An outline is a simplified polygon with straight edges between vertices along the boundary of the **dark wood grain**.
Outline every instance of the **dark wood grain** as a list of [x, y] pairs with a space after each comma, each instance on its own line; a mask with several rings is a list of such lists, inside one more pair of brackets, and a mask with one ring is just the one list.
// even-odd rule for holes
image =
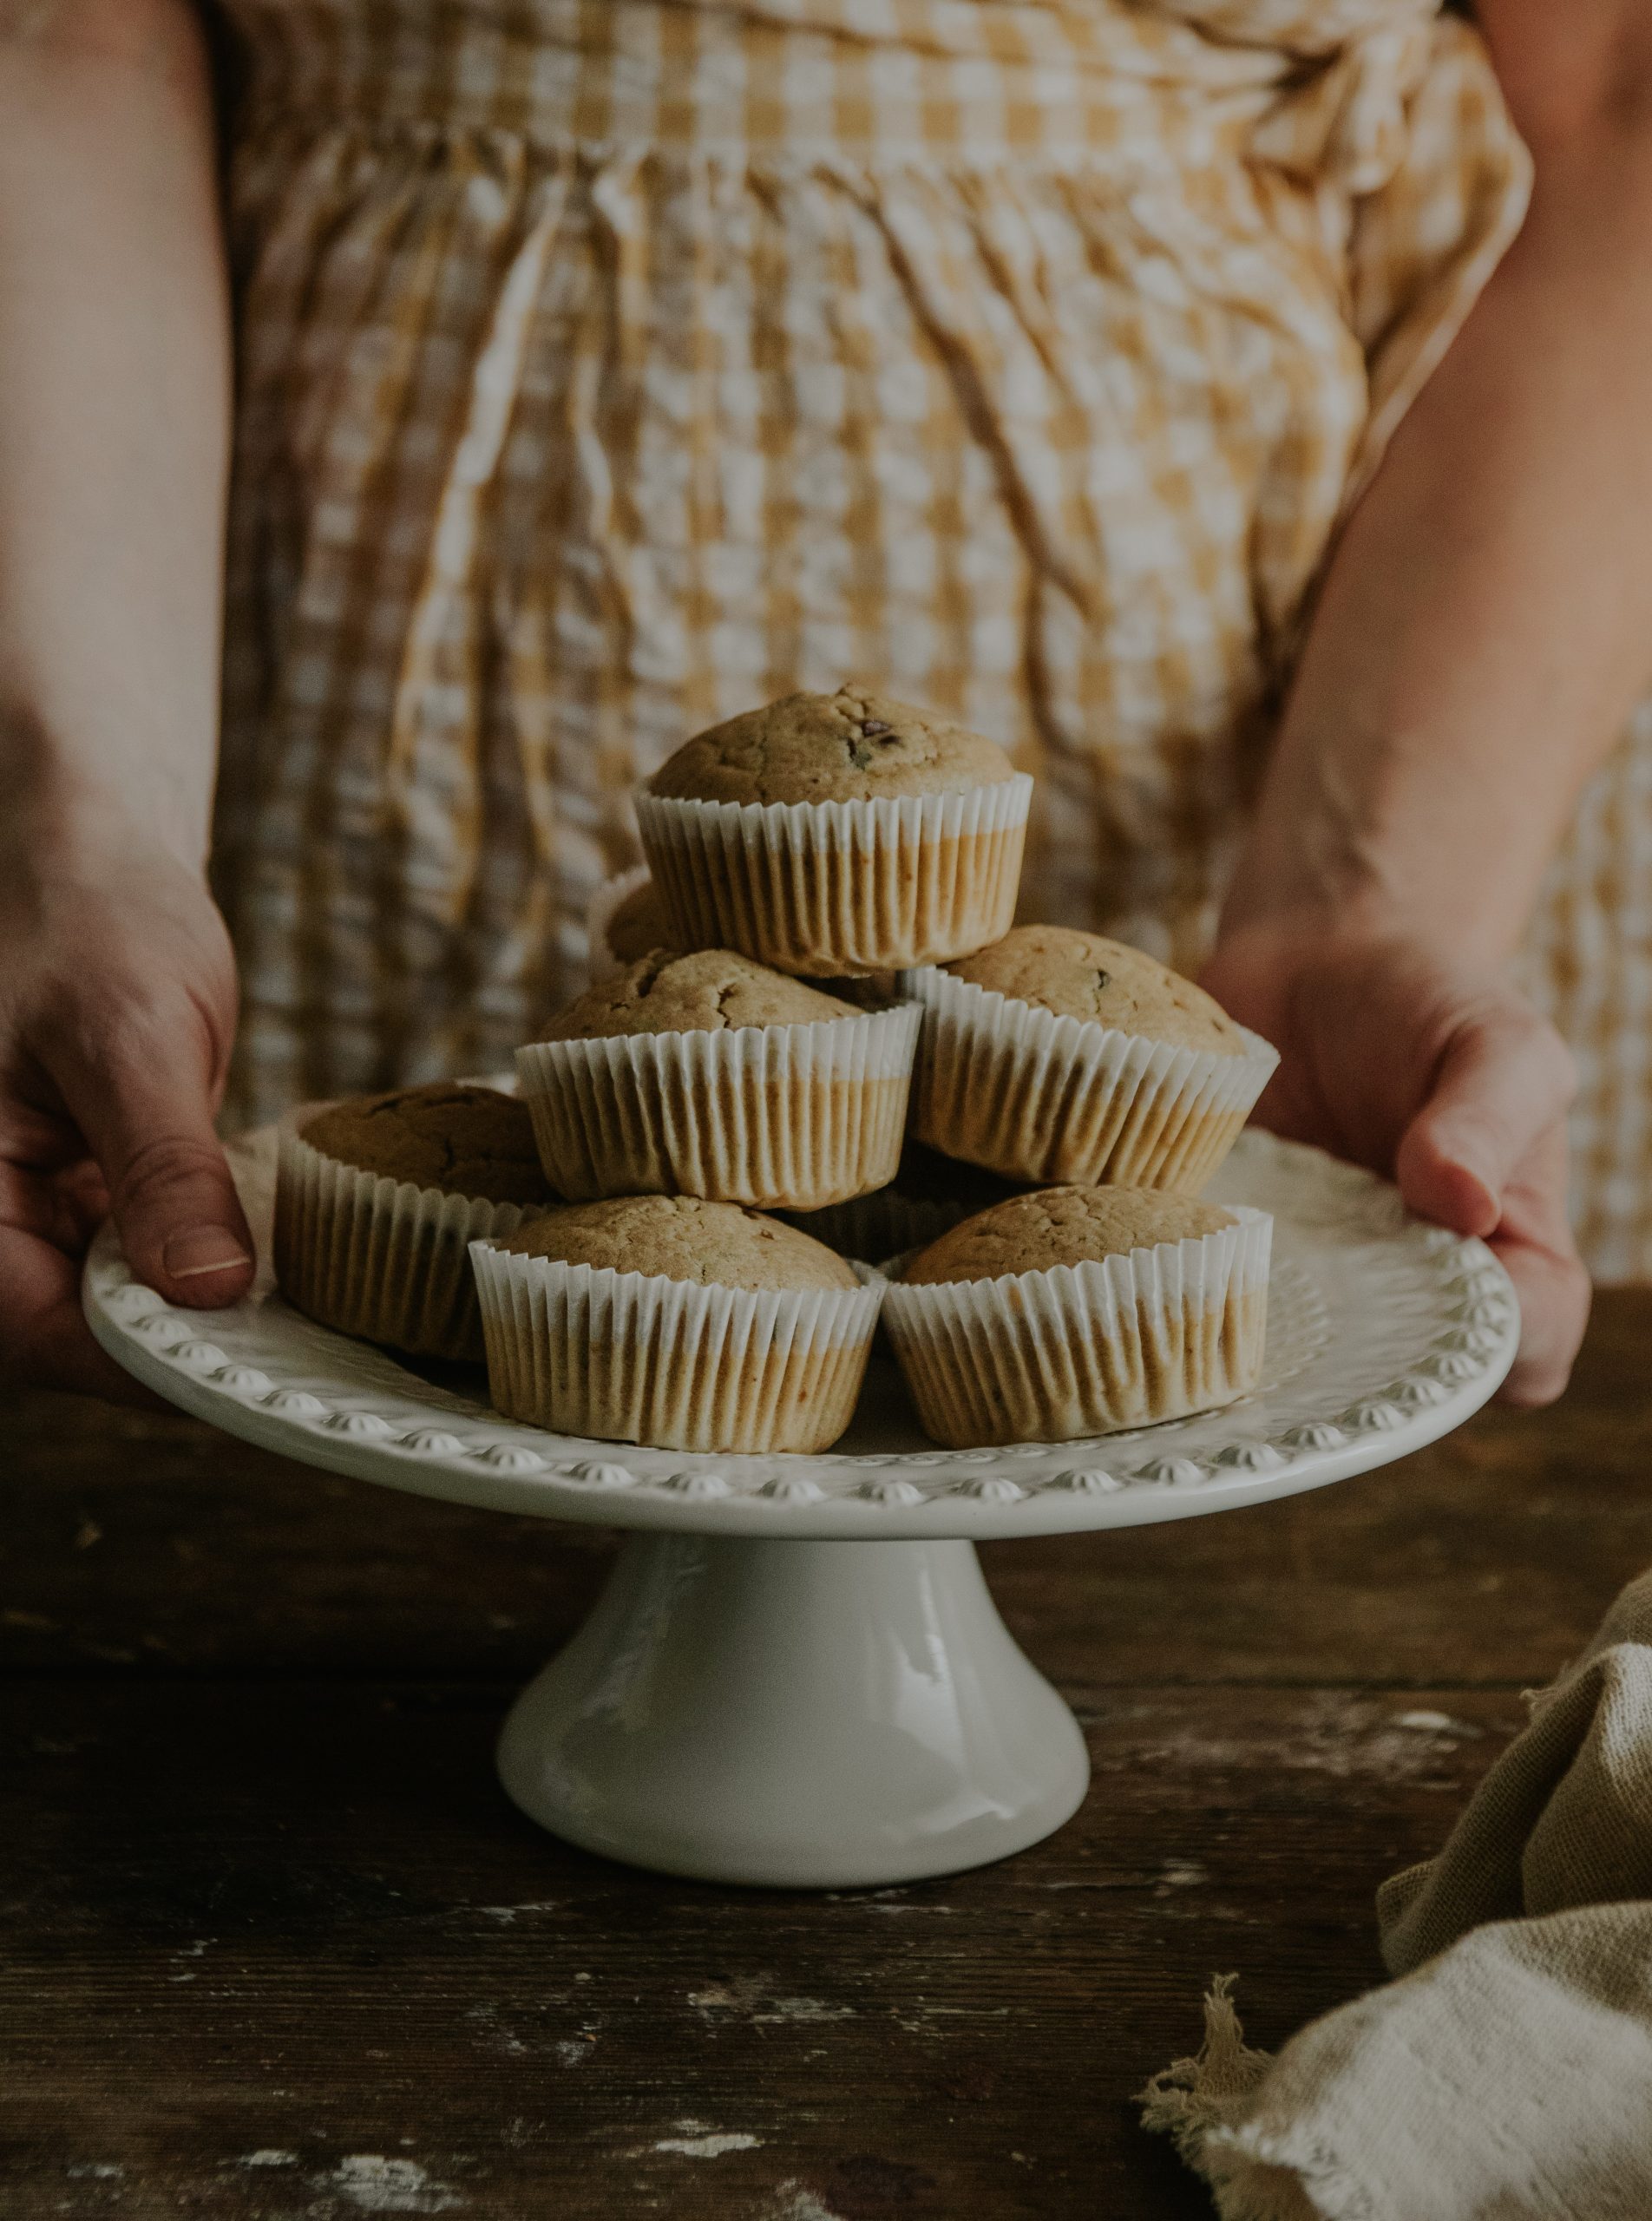
[[[762, 1897], [649, 1878], [571, 1851], [518, 1819], [493, 1782], [489, 1749], [503, 1687], [152, 1681], [14, 1691], [3, 1713], [11, 1921], [0, 2017], [16, 2049], [0, 2168], [51, 2211], [95, 2213], [115, 2183], [123, 2216], [348, 2214], [351, 2157], [408, 2159], [477, 2217], [645, 2212], [768, 2217], [1161, 2214], [1199, 2210], [1129, 2120], [1127, 2094], [1196, 2035], [1197, 1997], [1213, 1969], [1241, 1967], [1256, 2031], [1274, 2035], [1374, 1978], [1368, 1897], [1389, 1864], [1431, 1847], [1460, 1794], [1520, 1715], [1507, 1694], [1367, 1698], [1301, 1690], [1113, 1688], [1088, 1722], [1098, 1779], [1081, 1820], [1029, 1855], [956, 1880], [869, 1894]], [[712, 2155], [690, 2148], [708, 2136], [753, 2139]], [[1420, 1710], [1452, 1724], [1404, 1726]]]
[[566, 1849], [517, 1817], [494, 1781], [490, 1745], [509, 1691], [576, 1623], [602, 1577], [607, 1538], [386, 1495], [257, 1454], [193, 1425], [25, 1395], [0, 1419], [0, 2213], [154, 2221], [346, 2221], [364, 2212], [451, 2212], [458, 2221], [717, 2216], [718, 2221], [1177, 2221], [1210, 2208], [1170, 2155], [1137, 2129], [1129, 2093], [1198, 2034], [1197, 1997], [1212, 1971], [1238, 1969], [1251, 2034], [1267, 2043], [1376, 1978], [1370, 1895], [1383, 1874], [1435, 1847], [1472, 1783], [1523, 1717], [1518, 1692], [1564, 1663], [1621, 1582], [1652, 1557], [1652, 1294], [1603, 1297], [1574, 1393], [1551, 1414], [1487, 1413], [1441, 1449], [1317, 1497], [1133, 1534], [998, 1546], [985, 1554], [1006, 1615], [1085, 1718], [1097, 1775], [1084, 1812], [1052, 1841], [996, 1869], [899, 1890], [818, 1897], [731, 1892], [639, 1875]]

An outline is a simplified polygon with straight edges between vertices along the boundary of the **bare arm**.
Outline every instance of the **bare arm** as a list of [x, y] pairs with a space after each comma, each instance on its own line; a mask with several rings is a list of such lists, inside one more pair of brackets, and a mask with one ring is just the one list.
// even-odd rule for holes
[[230, 387], [226, 286], [215, 193], [213, 110], [200, 29], [186, 0], [0, 0], [0, 1360], [84, 1384], [110, 1378], [79, 1324], [75, 1254], [108, 1191], [136, 1268], [176, 1301], [226, 1300], [246, 1285], [247, 1237], [211, 1127], [233, 1027], [234, 980], [226, 940], [202, 880], [215, 751], [222, 525]]
[[1400, 427], [1377, 479], [1349, 523], [1326, 582], [1229, 917], [1291, 901], [1401, 913], [1488, 962], [1507, 958], [1522, 933], [1539, 879], [1585, 779], [1616, 738], [1652, 670], [1652, 29], [1614, 53], [1588, 54], [1590, 18], [1629, 17], [1621, 0], [1587, 0], [1557, 10], [1539, 0], [1492, 0], [1487, 31], [1537, 169], [1529, 219], [1445, 360]]
[[1417, 1208], [1498, 1242], [1520, 1287], [1527, 1329], [1515, 1392], [1537, 1401], [1559, 1391], [1583, 1327], [1587, 1296], [1564, 1222], [1564, 1112], [1571, 1072], [1561, 1045], [1501, 977], [1578, 794], [1652, 675], [1652, 26], [1638, 0], [1488, 0], [1481, 16], [1513, 114], [1536, 158], [1534, 199], [1523, 232], [1406, 421], [1344, 534], [1328, 573], [1249, 841], [1224, 912], [1211, 983], [1286, 1052], [1269, 1113], [1280, 1126], [1392, 1169]]

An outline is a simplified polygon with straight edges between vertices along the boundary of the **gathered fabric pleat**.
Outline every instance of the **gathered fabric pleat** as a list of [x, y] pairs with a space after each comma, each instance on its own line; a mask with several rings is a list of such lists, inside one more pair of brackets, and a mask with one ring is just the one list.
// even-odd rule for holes
[[[226, 0], [246, 54], [231, 171], [240, 370], [216, 877], [242, 962], [244, 1012], [233, 1110], [264, 1117], [298, 1098], [497, 1066], [584, 978], [586, 904], [599, 881], [637, 856], [630, 789], [697, 726], [787, 690], [861, 679], [960, 717], [1000, 739], [1039, 781], [1025, 887], [1038, 915], [1098, 926], [1188, 966], [1202, 954], [1310, 595], [1335, 526], [1520, 224], [1530, 170], [1475, 33], [1426, 0]], [[1603, 776], [1533, 937], [1531, 977], [1584, 1054], [1583, 1222], [1615, 1268], [1652, 1261], [1652, 1214], [1642, 1228], [1646, 1059], [1613, 1038], [1639, 950], [1590, 975], [1609, 878], [1628, 886], [1648, 776], [1633, 750]]]

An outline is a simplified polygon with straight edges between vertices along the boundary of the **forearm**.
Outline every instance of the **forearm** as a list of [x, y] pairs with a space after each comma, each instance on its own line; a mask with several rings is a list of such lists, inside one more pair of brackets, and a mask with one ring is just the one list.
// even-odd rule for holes
[[1397, 925], [1486, 965], [1502, 961], [1518, 941], [1543, 872], [1587, 777], [1609, 747], [1652, 672], [1652, 420], [1645, 380], [1652, 353], [1652, 127], [1636, 102], [1586, 104], [1538, 135], [1533, 205], [1523, 232], [1406, 421], [1344, 534], [1328, 574], [1245, 852], [1223, 917], [1224, 935], [1291, 913], [1380, 931]]
[[117, 842], [151, 840], [198, 866], [206, 844], [216, 735], [222, 528], [230, 390], [226, 281], [217, 209], [211, 91], [198, 24], [182, 0], [0, 0], [0, 827], [34, 842], [73, 827]]

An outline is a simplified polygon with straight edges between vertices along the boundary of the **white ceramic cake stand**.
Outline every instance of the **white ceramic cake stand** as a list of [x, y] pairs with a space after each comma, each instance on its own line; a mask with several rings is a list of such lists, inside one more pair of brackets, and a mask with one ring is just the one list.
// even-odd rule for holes
[[[786, 1886], [880, 1884], [963, 1869], [1026, 1847], [1065, 1821], [1085, 1793], [1088, 1762], [1073, 1715], [1013, 1642], [986, 1590], [974, 1541], [1135, 1525], [1242, 1507], [1334, 1482], [1401, 1458], [1457, 1426], [1490, 1396], [1511, 1363], [1518, 1330], [1514, 1292], [1488, 1249], [1408, 1218], [1392, 1188], [1314, 1151], [1249, 1132], [1209, 1192], [1268, 1209], [1277, 1219], [1266, 1376], [1261, 1392], [1227, 1410], [1123, 1436], [963, 1452], [937, 1449], [917, 1432], [891, 1366], [875, 1359], [853, 1431], [823, 1456], [712, 1457], [556, 1437], [495, 1416], [481, 1382], [458, 1391], [303, 1319], [262, 1282], [236, 1307], [183, 1314], [133, 1279], [108, 1228], [94, 1247], [85, 1277], [86, 1313], [102, 1346], [161, 1395], [233, 1433], [312, 1464], [420, 1495], [634, 1530], [591, 1618], [509, 1713], [498, 1754], [504, 1786], [523, 1812], [574, 1843], [649, 1868], [721, 1881]], [[237, 1165], [264, 1254], [271, 1151], [254, 1136]]]

